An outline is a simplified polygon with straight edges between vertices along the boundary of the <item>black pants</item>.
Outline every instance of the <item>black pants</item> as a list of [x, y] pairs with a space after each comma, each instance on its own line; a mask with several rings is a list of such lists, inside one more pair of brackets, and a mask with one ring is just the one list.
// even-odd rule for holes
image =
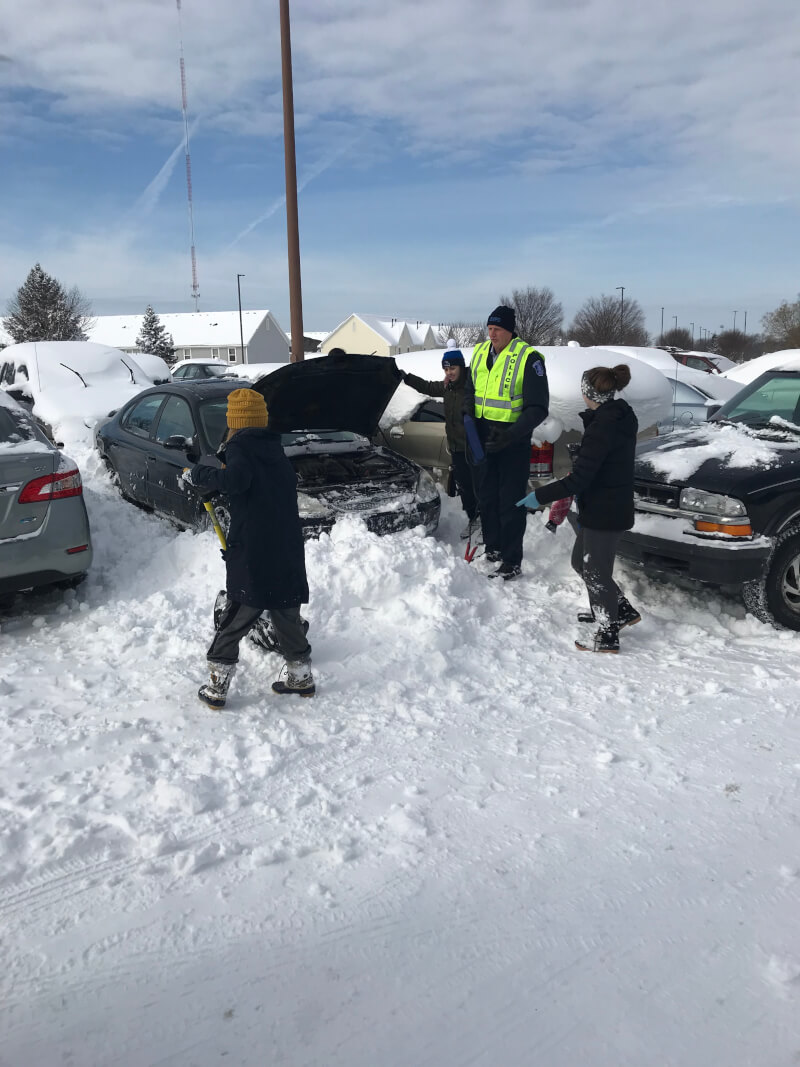
[[[239, 644], [262, 614], [264, 610], [229, 600], [222, 614], [214, 637], [207, 653], [207, 660], [227, 664], [238, 662]], [[268, 611], [281, 653], [288, 662], [306, 662], [310, 660], [311, 652], [301, 620], [299, 606], [285, 609], [272, 609]]]
[[618, 603], [623, 594], [613, 578], [613, 571], [617, 547], [621, 536], [620, 531], [594, 530], [581, 527], [578, 531], [571, 559], [572, 568], [583, 578], [586, 585], [592, 610], [599, 625], [616, 624], [618, 620]]
[[464, 452], [452, 452], [451, 457], [454, 477], [464, 511], [470, 521], [474, 520], [478, 513], [478, 507], [473, 478], [473, 469]]
[[486, 550], [500, 552], [503, 564], [521, 565], [523, 540], [526, 528], [527, 510], [516, 506], [516, 502], [526, 495], [530, 466], [530, 444], [512, 445], [500, 452], [488, 454], [483, 462], [476, 468], [477, 493]]

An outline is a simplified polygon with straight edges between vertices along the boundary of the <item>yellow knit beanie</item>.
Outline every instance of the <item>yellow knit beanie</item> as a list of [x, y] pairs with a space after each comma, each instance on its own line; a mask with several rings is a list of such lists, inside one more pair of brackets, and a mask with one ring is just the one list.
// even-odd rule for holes
[[261, 394], [250, 388], [235, 389], [228, 395], [227, 418], [227, 425], [232, 431], [248, 427], [256, 427], [263, 428], [268, 425], [268, 414], [266, 404]]

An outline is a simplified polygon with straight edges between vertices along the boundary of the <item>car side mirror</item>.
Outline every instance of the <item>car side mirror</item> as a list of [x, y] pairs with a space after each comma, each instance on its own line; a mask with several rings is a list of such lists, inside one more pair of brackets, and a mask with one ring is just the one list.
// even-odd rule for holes
[[171, 435], [163, 443], [165, 448], [185, 451], [189, 455], [195, 448], [194, 438], [190, 437], [186, 437], [182, 435]]

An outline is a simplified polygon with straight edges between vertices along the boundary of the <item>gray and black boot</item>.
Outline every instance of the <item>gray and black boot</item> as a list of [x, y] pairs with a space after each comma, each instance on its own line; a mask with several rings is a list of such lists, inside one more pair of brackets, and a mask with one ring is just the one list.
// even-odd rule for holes
[[[623, 595], [618, 602], [618, 617], [617, 624], [620, 629], [634, 625], [641, 621], [641, 615], [630, 603]], [[594, 623], [596, 620], [593, 610], [586, 612], [580, 612], [577, 617], [579, 623]]]
[[311, 697], [315, 695], [315, 684], [311, 668], [310, 661], [287, 661], [276, 680], [272, 685], [273, 692], [282, 695], [294, 694], [304, 697]]
[[231, 680], [236, 669], [236, 664], [227, 664], [208, 660], [210, 675], [210, 680], [198, 689], [198, 697], [209, 707], [215, 710], [220, 710], [225, 706], [227, 694]]
[[609, 624], [599, 628], [593, 638], [575, 641], [575, 648], [584, 651], [610, 653], [618, 653], [620, 648], [619, 641], [619, 624]]

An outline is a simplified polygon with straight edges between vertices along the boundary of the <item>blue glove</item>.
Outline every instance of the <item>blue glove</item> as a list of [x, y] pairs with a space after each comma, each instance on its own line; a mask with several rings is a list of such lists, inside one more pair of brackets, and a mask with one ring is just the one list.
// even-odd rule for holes
[[516, 502], [516, 506], [520, 507], [523, 506], [530, 509], [536, 509], [540, 506], [535, 492], [531, 492], [527, 496]]

